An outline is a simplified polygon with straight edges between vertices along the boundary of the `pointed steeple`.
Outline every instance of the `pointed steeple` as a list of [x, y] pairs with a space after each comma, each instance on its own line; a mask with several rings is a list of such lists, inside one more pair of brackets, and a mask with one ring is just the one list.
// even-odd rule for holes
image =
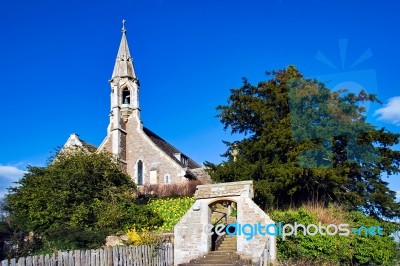
[[133, 60], [130, 54], [126, 37], [125, 20], [122, 21], [123, 24], [122, 31], [122, 36], [117, 56], [114, 68], [111, 79], [112, 80], [116, 77], [126, 77], [136, 79], [136, 77], [133, 64]]

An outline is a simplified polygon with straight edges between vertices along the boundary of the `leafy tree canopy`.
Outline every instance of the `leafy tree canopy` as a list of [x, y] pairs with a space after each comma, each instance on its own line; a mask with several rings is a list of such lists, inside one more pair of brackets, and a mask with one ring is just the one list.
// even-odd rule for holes
[[150, 228], [153, 226], [162, 224], [162, 220], [155, 215], [145, 206], [138, 206], [134, 204], [135, 196], [135, 185], [129, 176], [122, 172], [119, 165], [113, 160], [111, 155], [105, 152], [95, 153], [89, 153], [79, 150], [71, 152], [60, 152], [55, 159], [45, 167], [28, 166], [27, 172], [15, 187], [11, 188], [5, 200], [5, 204], [10, 214], [10, 218], [15, 226], [22, 231], [31, 232], [41, 240], [46, 250], [57, 249], [92, 248], [100, 246], [108, 234], [113, 233], [135, 224], [137, 228], [144, 227]]
[[400, 217], [400, 204], [395, 201], [395, 192], [388, 189], [388, 183], [382, 180], [382, 173], [393, 174], [399, 173], [400, 152], [392, 149], [392, 146], [399, 143], [399, 135], [378, 128], [366, 122], [365, 109], [361, 103], [379, 101], [375, 96], [362, 91], [357, 94], [348, 92], [344, 89], [340, 91], [330, 91], [323, 82], [305, 78], [293, 65], [285, 69], [266, 73], [271, 78], [256, 85], [251, 85], [245, 77], [240, 88], [231, 90], [227, 105], [218, 106], [219, 117], [225, 128], [244, 136], [241, 141], [225, 142], [229, 148], [224, 155], [228, 160], [219, 165], [206, 162], [213, 180], [226, 182], [253, 179], [255, 183], [255, 199], [265, 209], [298, 206], [308, 202], [316, 202], [325, 204], [334, 203], [339, 204], [350, 210], [360, 210], [368, 214], [379, 217]]

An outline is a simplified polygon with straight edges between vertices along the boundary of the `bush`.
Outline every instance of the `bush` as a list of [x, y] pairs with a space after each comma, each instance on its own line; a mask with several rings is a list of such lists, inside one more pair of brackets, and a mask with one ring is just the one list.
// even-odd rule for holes
[[317, 234], [313, 236], [309, 235], [303, 235], [301, 230], [296, 236], [289, 236], [283, 241], [281, 236], [277, 237], [278, 260], [292, 263], [300, 261], [311, 261], [316, 264], [323, 264], [330, 263], [344, 265], [372, 264], [383, 265], [395, 265], [396, 261], [396, 244], [394, 240], [390, 235], [396, 230], [396, 226], [392, 223], [381, 221], [375, 218], [366, 216], [358, 212], [345, 213], [334, 207], [325, 209], [325, 213], [319, 208], [311, 208], [308, 206], [294, 210], [280, 211], [275, 211], [270, 214], [272, 219], [283, 224], [294, 224], [295, 222], [306, 225], [310, 224], [314, 224], [318, 225], [319, 220], [317, 216], [322, 215], [326, 218], [325, 222], [321, 222], [321, 225], [345, 223], [349, 224], [349, 229], [356, 228], [363, 226], [367, 227], [380, 225], [383, 228], [384, 236], [367, 236], [364, 234], [359, 235], [351, 232], [348, 236], [330, 235], [323, 235]]
[[129, 229], [126, 235], [128, 239], [125, 244], [132, 245], [157, 245], [161, 243], [162, 243], [163, 239], [162, 235], [152, 232], [146, 231], [146, 230], [139, 232], [134, 229]]
[[54, 252], [58, 250], [65, 250], [88, 249], [94, 249], [98, 248], [103, 244], [108, 234], [113, 232], [110, 230], [104, 229], [100, 229], [94, 230], [90, 228], [86, 228], [83, 226], [77, 227], [63, 226], [62, 226], [48, 230], [48, 235], [46, 238], [46, 242], [44, 246], [41, 250], [41, 253], [45, 252], [47, 253]]
[[30, 232], [42, 242], [29, 246], [26, 253], [35, 253], [55, 249], [59, 250], [72, 249], [88, 249], [97, 248], [104, 244], [106, 236], [131, 227], [133, 224], [150, 229], [162, 225], [162, 220], [147, 207], [134, 205], [137, 196], [135, 191], [136, 187], [131, 178], [123, 172], [121, 168], [112, 155], [106, 152], [90, 153], [80, 150], [58, 153], [57, 157], [45, 167], [37, 167], [29, 166], [25, 175], [9, 192], [5, 199], [5, 208], [10, 214], [10, 221], [18, 232], [24, 235], [18, 239], [18, 246], [22, 245], [23, 240]]
[[122, 230], [133, 229], [140, 231], [147, 230], [151, 231], [161, 227], [164, 222], [163, 217], [156, 212], [152, 210], [151, 206], [146, 205], [142, 205], [130, 204], [126, 209], [126, 213], [124, 223]]

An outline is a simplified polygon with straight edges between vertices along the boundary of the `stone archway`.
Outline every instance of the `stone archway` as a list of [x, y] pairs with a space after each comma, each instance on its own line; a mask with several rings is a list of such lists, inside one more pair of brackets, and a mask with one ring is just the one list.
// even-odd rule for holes
[[[268, 224], [274, 223], [267, 214], [263, 211], [252, 201], [253, 196], [253, 181], [243, 181], [239, 182], [225, 183], [203, 185], [197, 186], [195, 196], [196, 201], [187, 212], [175, 226], [174, 231], [174, 265], [176, 265], [190, 261], [206, 254], [212, 250], [213, 244], [211, 236], [208, 232], [213, 227], [210, 224], [213, 214], [211, 207], [217, 204], [227, 202], [235, 202], [237, 211], [236, 220], [237, 224], [255, 224], [259, 223]], [[276, 258], [276, 237], [269, 235], [255, 235], [251, 240], [247, 240], [245, 236], [238, 234], [236, 237], [236, 253], [242, 257], [246, 257], [256, 263], [263, 257], [265, 262], [265, 256], [267, 261], [273, 262]]]

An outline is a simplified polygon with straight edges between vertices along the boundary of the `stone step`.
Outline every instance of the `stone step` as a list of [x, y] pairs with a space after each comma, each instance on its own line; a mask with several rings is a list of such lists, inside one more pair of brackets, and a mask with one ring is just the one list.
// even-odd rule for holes
[[211, 251], [206, 254], [208, 255], [238, 255], [236, 251]]
[[234, 247], [223, 247], [218, 249], [218, 250], [223, 251], [236, 251], [236, 246]]
[[236, 251], [210, 251], [203, 256], [239, 256]]
[[235, 246], [238, 244], [235, 242], [228, 243], [224, 242], [220, 244], [220, 248], [222, 246]]
[[228, 255], [216, 254], [207, 254], [197, 259], [214, 259], [212, 260], [219, 259], [223, 259], [236, 260], [240, 259], [240, 256], [237, 254]]
[[232, 236], [228, 235], [225, 235], [224, 240], [225, 241], [236, 241], [237, 240], [237, 236], [236, 235]]
[[[206, 263], [180, 263], [182, 264], [178, 264], [178, 266], [207, 266], [211, 264]], [[226, 263], [222, 264], [212, 264], [215, 266], [221, 266], [232, 265], [236, 265], [234, 264], [229, 263]]]
[[219, 249], [223, 247], [237, 247], [237, 244], [235, 243], [224, 243], [226, 244], [222, 244], [217, 248]]
[[238, 244], [235, 242], [224, 242], [219, 245], [221, 246], [235, 246]]
[[223, 245], [235, 245], [238, 243], [235, 241], [223, 241], [220, 245], [220, 246]]
[[240, 256], [238, 254], [234, 253], [230, 254], [214, 253], [208, 253], [208, 254], [201, 256], [203, 257], [198, 258], [198, 260], [203, 259], [210, 259], [214, 260], [219, 259], [223, 259], [236, 260], [240, 259]]
[[222, 243], [219, 247], [219, 248], [224, 247], [235, 247], [238, 245], [235, 243]]
[[220, 248], [227, 247], [237, 247], [237, 245], [233, 243], [231, 244], [222, 244], [218, 247], [218, 251]]
[[195, 264], [205, 263], [213, 265], [215, 264], [234, 263], [241, 260], [237, 259], [232, 259], [224, 258], [214, 259], [208, 258], [210, 259], [192, 259], [190, 262], [190, 263]]
[[220, 251], [236, 251], [237, 249], [237, 237], [235, 236], [226, 236], [223, 240], [221, 244], [218, 246], [217, 250]]
[[237, 240], [236, 236], [226, 236], [223, 241], [226, 242], [237, 242]]
[[222, 241], [221, 245], [224, 244], [235, 244], [238, 242], [235, 240], [223, 240], [223, 243]]
[[200, 257], [196, 259], [193, 259], [188, 263], [179, 264], [178, 266], [204, 266], [202, 265], [225, 266], [231, 265], [240, 266], [250, 266], [252, 265], [251, 260], [247, 260], [240, 259], [240, 257], [237, 253], [236, 251], [211, 251], [205, 255]]
[[192, 260], [187, 264], [184, 265], [250, 265], [252, 264], [250, 260], [243, 260], [237, 259], [239, 260]]
[[247, 266], [247, 265], [251, 266], [251, 264], [247, 264], [244, 262], [240, 262], [236, 263], [221, 263], [217, 264], [199, 263], [186, 263], [178, 264], [178, 266], [211, 266], [209, 265], [218, 266]]
[[236, 246], [225, 246], [217, 249], [220, 251], [236, 251]]
[[225, 257], [222, 256], [218, 257], [203, 257], [195, 259], [190, 260], [190, 263], [207, 262], [232, 262], [240, 260], [240, 257]]
[[250, 266], [252, 265], [251, 261], [247, 260], [238, 260], [234, 261], [201, 261], [186, 263], [180, 264], [177, 266], [195, 266], [210, 265], [217, 266], [221, 265], [227, 266], [225, 265], [240, 266]]

